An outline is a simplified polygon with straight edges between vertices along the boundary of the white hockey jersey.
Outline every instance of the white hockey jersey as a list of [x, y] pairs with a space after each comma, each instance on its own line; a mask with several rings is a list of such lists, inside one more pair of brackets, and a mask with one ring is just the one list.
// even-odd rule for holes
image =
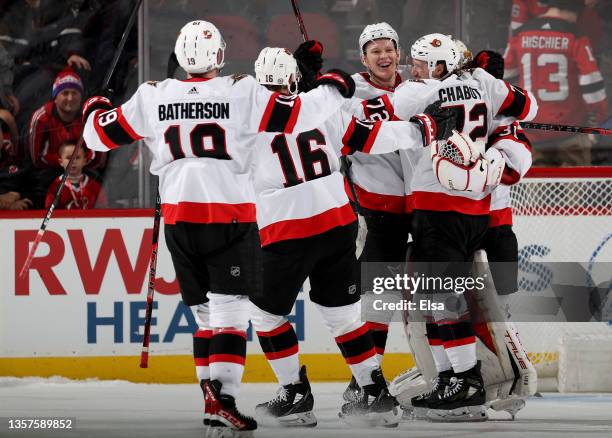
[[494, 118], [492, 126], [493, 131], [488, 140], [487, 147], [495, 147], [501, 151], [507, 162], [501, 184], [494, 188], [491, 194], [490, 221], [489, 227], [495, 227], [503, 225], [512, 225], [512, 217], [510, 193], [510, 186], [520, 181], [532, 165], [532, 150], [530, 142], [518, 122], [511, 118]]
[[[351, 176], [360, 207], [370, 210], [399, 214], [406, 212], [407, 201], [402, 166], [399, 155], [395, 152], [378, 155], [373, 155], [357, 152], [349, 158], [351, 165]], [[370, 81], [368, 73], [361, 73], [352, 75], [356, 85], [356, 89], [354, 98], [362, 100], [358, 113], [346, 103], [344, 109], [353, 113], [360, 118], [362, 114], [366, 118], [374, 120], [396, 120], [389, 97], [402, 82], [401, 77], [397, 74], [394, 88], [381, 88]]]
[[[423, 112], [428, 105], [440, 100], [443, 107], [453, 106], [460, 107], [463, 117], [458, 123], [463, 127], [462, 131], [469, 134], [475, 141], [482, 140], [482, 145], [493, 131], [492, 124], [494, 117], [510, 117], [523, 120], [531, 120], [537, 114], [537, 103], [531, 95], [502, 81], [496, 79], [481, 69], [476, 69], [473, 74], [465, 73], [459, 77], [452, 75], [444, 81], [432, 80], [408, 81], [401, 85], [391, 97], [396, 116], [403, 120], [407, 120], [415, 114]], [[421, 158], [416, 161], [416, 168], [411, 182], [414, 210], [454, 211], [465, 214], [480, 215], [489, 214], [491, 193], [481, 193], [454, 191], [447, 189], [441, 185], [434, 174], [429, 156], [429, 146], [424, 149], [420, 130], [415, 124], [403, 121], [389, 122], [362, 122], [352, 123], [345, 134], [343, 141], [347, 149], [358, 150], [369, 153], [385, 153], [398, 149], [421, 150]]]
[[356, 220], [345, 189], [343, 176], [340, 172], [339, 156], [343, 131], [342, 127], [347, 118], [338, 111], [335, 116], [330, 118], [318, 128], [304, 132], [292, 134], [280, 134], [262, 133], [258, 135], [254, 163], [253, 175], [257, 206], [257, 219], [262, 247], [283, 240], [303, 238], [319, 234], [338, 226], [346, 225]]
[[152, 152], [151, 173], [159, 176], [159, 188], [165, 224], [173, 224], [177, 222], [213, 223], [256, 222], [255, 197], [249, 174], [256, 134], [263, 131], [278, 132], [308, 131], [320, 125], [342, 105], [344, 100], [333, 86], [322, 86], [299, 96], [285, 96], [269, 91], [250, 76], [226, 76], [210, 79], [194, 78], [183, 81], [172, 79], [142, 84], [131, 98], [119, 107], [108, 111], [98, 110], [89, 116], [84, 128], [84, 139], [91, 149], [104, 151], [142, 139]]

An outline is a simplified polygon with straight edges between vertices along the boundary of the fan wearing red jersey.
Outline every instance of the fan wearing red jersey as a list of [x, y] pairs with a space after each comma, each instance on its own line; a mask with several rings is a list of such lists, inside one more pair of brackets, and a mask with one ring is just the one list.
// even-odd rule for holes
[[[87, 163], [86, 152], [83, 148], [80, 148], [68, 172], [67, 180], [61, 192], [56, 208], [61, 209], [92, 209], [97, 206], [103, 208], [107, 206], [107, 201], [106, 196], [99, 182], [87, 175], [83, 173], [83, 169]], [[76, 146], [76, 141], [67, 141], [60, 145], [58, 149], [59, 156], [58, 162], [65, 169]], [[53, 201], [57, 188], [61, 181], [61, 176], [53, 181], [47, 192], [45, 200], [45, 208], [49, 207]]]
[[[589, 39], [577, 29], [576, 22], [583, 5], [581, 1], [561, 0], [550, 0], [548, 11], [539, 17], [529, 21], [514, 31], [505, 53], [507, 80], [518, 77], [520, 86], [532, 92], [539, 101], [540, 110], [535, 121], [543, 123], [549, 122], [583, 126], [596, 125], [607, 118], [607, 99], [603, 77], [599, 70]], [[534, 145], [534, 165], [589, 165], [591, 161], [591, 148], [593, 140], [591, 136], [579, 134], [569, 137], [563, 133], [530, 131], [530, 137]]]
[[547, 4], [538, 0], [512, 0], [510, 28], [511, 32], [517, 29], [531, 19], [531, 18], [536, 17], [546, 12], [548, 8]]
[[251, 431], [258, 426], [253, 419], [240, 413], [235, 404], [244, 368], [249, 311], [249, 296], [257, 296], [261, 289], [261, 266], [259, 234], [256, 223], [255, 196], [249, 173], [255, 137], [260, 132], [301, 132], [316, 128], [335, 112], [354, 91], [354, 83], [348, 75], [340, 71], [327, 72], [317, 80], [318, 87], [300, 96], [286, 96], [271, 92], [247, 75], [219, 76], [224, 63], [225, 43], [218, 29], [211, 23], [201, 20], [188, 23], [180, 30], [175, 46], [175, 53], [180, 66], [189, 74], [186, 81], [172, 79], [142, 84], [131, 98], [118, 108], [111, 108], [109, 100], [99, 96], [89, 99], [83, 110], [85, 119], [84, 138], [92, 149], [107, 150], [142, 139], [154, 155], [150, 171], [159, 176], [159, 189], [165, 225], [164, 233], [180, 286], [183, 302], [194, 310], [199, 329], [194, 350], [198, 375], [205, 397], [205, 418], [218, 434]]
[[[251, 320], [262, 348], [281, 386], [276, 397], [257, 406], [256, 411], [259, 415], [275, 418], [282, 426], [315, 426], [316, 419], [312, 411], [314, 400], [304, 367], [299, 367], [297, 335], [287, 318], [306, 279], [310, 280], [309, 297], [318, 309], [357, 381], [363, 389], [363, 395], [359, 400], [343, 405], [340, 415], [349, 423], [356, 420], [363, 424], [363, 415], [367, 415], [369, 425], [398, 425], [397, 403], [389, 394], [376, 354], [368, 323], [361, 320], [359, 276], [359, 267], [356, 256], [357, 221], [345, 189], [339, 159], [343, 126], [348, 118], [339, 113], [313, 130], [292, 134], [258, 134], [253, 175], [257, 204], [257, 217], [262, 245], [263, 265], [263, 296], [251, 297], [253, 305]], [[264, 48], [255, 64], [256, 79], [270, 89], [288, 95], [296, 91], [297, 63], [291, 54], [280, 48]], [[305, 46], [314, 47], [313, 41], [307, 41], [295, 52], [302, 53]]]

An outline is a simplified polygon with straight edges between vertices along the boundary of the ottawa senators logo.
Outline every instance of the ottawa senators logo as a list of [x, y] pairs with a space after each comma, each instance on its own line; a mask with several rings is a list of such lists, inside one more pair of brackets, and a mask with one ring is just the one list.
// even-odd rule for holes
[[440, 47], [442, 44], [442, 42], [438, 39], [434, 39], [429, 43], [434, 47]]
[[209, 30], [204, 30], [203, 33], [203, 38], [206, 39], [211, 39], [212, 37], [212, 32]]

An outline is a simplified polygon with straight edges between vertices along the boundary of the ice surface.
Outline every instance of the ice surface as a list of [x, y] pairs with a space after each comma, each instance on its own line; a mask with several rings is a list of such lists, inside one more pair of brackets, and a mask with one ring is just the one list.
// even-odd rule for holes
[[[73, 381], [62, 378], [22, 378], [0, 378], [0, 417], [76, 417], [76, 428], [71, 431], [47, 431], [30, 432], [9, 430], [5, 418], [0, 429], [1, 437], [116, 437], [168, 437], [172, 438], [203, 437], [202, 414], [203, 405], [201, 391], [197, 385], [163, 385], [137, 384], [121, 381]], [[477, 434], [481, 437], [503, 437], [612, 436], [612, 395], [572, 395], [546, 394], [541, 398], [530, 399], [515, 421], [510, 421], [508, 414], [489, 411], [492, 420], [484, 423], [460, 424], [435, 424], [424, 421], [403, 422], [397, 429], [359, 429], [346, 427], [337, 416], [345, 383], [314, 383], [315, 413], [320, 423], [313, 429], [284, 429], [271, 427], [261, 423], [255, 437], [289, 437], [293, 438], [312, 437], [469, 437]], [[255, 404], [267, 400], [273, 396], [277, 386], [270, 384], [244, 384], [238, 400], [239, 407], [246, 413], [253, 415]]]

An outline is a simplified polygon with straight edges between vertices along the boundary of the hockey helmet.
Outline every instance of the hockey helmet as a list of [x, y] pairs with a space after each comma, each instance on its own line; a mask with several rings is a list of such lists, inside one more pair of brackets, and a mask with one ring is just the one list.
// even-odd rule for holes
[[423, 36], [415, 41], [411, 48], [411, 57], [414, 59], [427, 62], [429, 72], [431, 76], [438, 62], [445, 61], [447, 70], [450, 72], [457, 68], [460, 62], [460, 55], [459, 50], [452, 38], [446, 35], [438, 33], [434, 33]]
[[461, 40], [455, 39], [454, 40], [460, 57], [459, 66], [463, 66], [473, 60], [473, 55], [471, 51]]
[[205, 73], [215, 69], [221, 69], [224, 65], [225, 41], [216, 26], [209, 22], [202, 20], [198, 20], [190, 22], [183, 26], [177, 38], [175, 46], [175, 53], [179, 64], [187, 73]]
[[362, 32], [359, 38], [359, 45], [361, 53], [363, 54], [365, 49], [366, 44], [371, 41], [378, 39], [389, 39], [393, 41], [397, 50], [399, 50], [399, 38], [397, 33], [389, 24], [385, 22], [380, 23], [372, 24], [366, 26]]
[[287, 86], [291, 94], [297, 93], [297, 84], [301, 77], [301, 75], [296, 61], [292, 54], [285, 48], [271, 47], [263, 48], [254, 64], [256, 80], [263, 85]]

